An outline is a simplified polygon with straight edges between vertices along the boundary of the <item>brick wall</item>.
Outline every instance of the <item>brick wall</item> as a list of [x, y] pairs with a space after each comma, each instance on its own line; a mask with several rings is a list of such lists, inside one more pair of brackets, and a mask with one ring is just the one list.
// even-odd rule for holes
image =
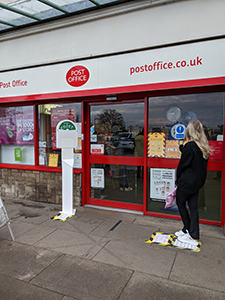
[[[19, 170], [9, 169], [0, 169], [0, 192], [2, 197], [7, 198], [23, 199], [49, 203], [62, 204], [62, 177], [61, 173]], [[73, 180], [74, 188], [74, 198], [73, 196], [75, 206], [80, 206], [81, 200], [81, 174], [74, 174]]]

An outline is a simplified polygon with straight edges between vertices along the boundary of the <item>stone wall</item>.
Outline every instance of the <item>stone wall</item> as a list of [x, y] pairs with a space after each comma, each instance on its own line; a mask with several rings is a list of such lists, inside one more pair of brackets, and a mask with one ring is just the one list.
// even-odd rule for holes
[[[49, 203], [62, 204], [62, 173], [47, 172], [31, 171], [24, 170], [4, 169], [0, 169], [0, 192], [2, 197], [7, 198], [23, 199]], [[81, 174], [74, 174], [73, 180], [74, 186], [74, 193], [73, 197], [74, 201], [74, 206], [80, 206], [81, 202]]]

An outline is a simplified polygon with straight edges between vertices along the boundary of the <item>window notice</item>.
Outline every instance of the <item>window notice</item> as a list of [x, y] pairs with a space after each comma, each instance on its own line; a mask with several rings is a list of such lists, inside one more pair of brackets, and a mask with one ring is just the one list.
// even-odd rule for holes
[[99, 188], [103, 189], [104, 187], [104, 169], [96, 168], [92, 168], [91, 171], [91, 187], [94, 188]]
[[175, 169], [162, 169], [153, 168], [151, 169], [150, 184], [150, 198], [152, 201], [156, 201], [165, 202], [166, 197], [168, 193], [172, 191], [175, 187]]

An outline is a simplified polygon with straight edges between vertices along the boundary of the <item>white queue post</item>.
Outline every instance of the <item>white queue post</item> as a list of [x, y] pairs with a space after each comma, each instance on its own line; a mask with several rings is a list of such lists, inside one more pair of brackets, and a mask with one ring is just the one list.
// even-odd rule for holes
[[69, 120], [63, 120], [58, 123], [56, 129], [56, 144], [57, 148], [61, 148], [62, 150], [61, 156], [62, 162], [62, 210], [61, 212], [65, 218], [71, 215], [75, 215], [76, 210], [73, 207], [73, 176], [74, 154], [74, 150], [77, 146], [77, 131], [75, 123]]

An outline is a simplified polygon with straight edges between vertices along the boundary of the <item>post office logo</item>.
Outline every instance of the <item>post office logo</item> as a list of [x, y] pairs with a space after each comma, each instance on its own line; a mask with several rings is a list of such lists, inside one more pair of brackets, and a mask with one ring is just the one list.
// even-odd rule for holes
[[80, 65], [72, 67], [67, 73], [66, 76], [66, 80], [68, 84], [74, 87], [78, 87], [82, 86], [88, 82], [90, 75], [89, 70], [85, 67]]

